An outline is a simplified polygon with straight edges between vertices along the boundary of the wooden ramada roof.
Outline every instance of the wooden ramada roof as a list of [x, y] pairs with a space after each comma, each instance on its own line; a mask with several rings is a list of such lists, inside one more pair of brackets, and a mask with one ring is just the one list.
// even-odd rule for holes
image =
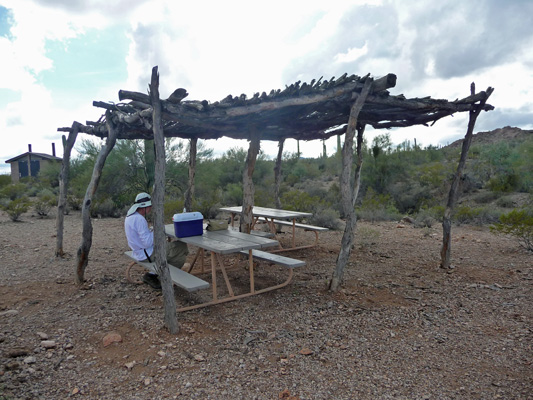
[[[296, 82], [282, 90], [272, 90], [268, 95], [264, 92], [247, 99], [245, 95], [235, 97], [229, 96], [218, 102], [182, 100], [188, 95], [185, 89], [178, 89], [167, 99], [161, 101], [164, 133], [166, 137], [217, 139], [225, 136], [237, 139], [249, 139], [252, 132], [259, 132], [261, 140], [277, 141], [289, 138], [303, 140], [325, 139], [345, 132], [351, 108], [369, 75], [362, 77], [345, 74], [337, 79], [311, 81], [307, 83]], [[389, 74], [373, 81], [373, 88], [364, 105], [358, 119], [359, 124], [369, 125], [377, 129], [432, 124], [441, 118], [460, 112], [470, 111], [472, 105], [488, 97], [484, 90], [462, 99], [453, 101], [433, 99], [429, 97], [406, 99], [403, 95], [391, 96], [388, 90], [396, 85], [396, 75]], [[153, 139], [152, 112], [149, 95], [121, 90], [119, 96], [120, 103], [93, 102], [94, 106], [111, 111], [111, 117], [120, 139]], [[107, 136], [104, 115], [99, 120], [82, 125], [80, 131], [103, 138]], [[495, 108], [487, 103], [483, 109], [487, 111]], [[59, 128], [65, 132], [71, 128]]]

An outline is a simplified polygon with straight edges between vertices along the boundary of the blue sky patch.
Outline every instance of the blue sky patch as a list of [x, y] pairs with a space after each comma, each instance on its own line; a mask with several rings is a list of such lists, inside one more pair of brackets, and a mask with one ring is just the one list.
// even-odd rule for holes
[[19, 92], [4, 88], [0, 88], [0, 109], [4, 108], [10, 103], [21, 100], [21, 93]]
[[[53, 88], [53, 95], [55, 103], [70, 103], [77, 94], [94, 92], [98, 88], [122, 81], [127, 77], [127, 71], [126, 58], [128, 50], [129, 42], [124, 32], [118, 29], [111, 29], [102, 31], [89, 31], [83, 35], [67, 41], [49, 41], [46, 45], [46, 54], [53, 62], [53, 66], [50, 70], [44, 71], [37, 77], [40, 83], [49, 88]], [[109, 43], [114, 43], [110, 47]]]
[[0, 37], [5, 37], [10, 38], [11, 36], [10, 29], [12, 25], [12, 15], [10, 10], [4, 7], [0, 6]]

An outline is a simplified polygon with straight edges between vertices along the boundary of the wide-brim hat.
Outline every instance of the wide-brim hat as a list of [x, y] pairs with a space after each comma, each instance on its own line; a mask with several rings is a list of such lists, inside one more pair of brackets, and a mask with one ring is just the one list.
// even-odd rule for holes
[[135, 202], [130, 208], [127, 213], [127, 217], [133, 214], [137, 211], [138, 208], [143, 208], [148, 207], [152, 205], [151, 198], [152, 197], [148, 194], [143, 192], [144, 193], [139, 193], [136, 197]]

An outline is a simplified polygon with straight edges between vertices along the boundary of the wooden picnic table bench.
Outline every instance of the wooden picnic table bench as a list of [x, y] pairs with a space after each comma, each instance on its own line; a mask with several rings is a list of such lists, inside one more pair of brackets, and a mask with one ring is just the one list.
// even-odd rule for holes
[[[253, 230], [260, 219], [264, 220], [267, 224], [272, 234], [276, 235], [276, 225], [292, 226], [292, 247], [285, 248], [280, 244], [278, 250], [272, 250], [271, 252], [278, 252], [302, 249], [313, 247], [318, 244], [318, 232], [329, 230], [327, 228], [299, 223], [296, 222], [296, 219], [310, 217], [311, 213], [288, 210], [275, 209], [262, 207], [254, 206], [252, 210], [253, 217], [252, 232], [259, 232]], [[303, 229], [307, 231], [313, 231], [315, 234], [315, 240], [313, 244], [297, 246], [296, 243], [296, 236], [295, 232], [296, 228]], [[231, 207], [221, 207], [220, 211], [230, 212], [231, 216], [231, 225], [233, 226], [234, 220], [236, 215], [241, 215], [243, 211], [241, 206], [235, 206]]]
[[[189, 292], [194, 292], [203, 289], [209, 288], [209, 283], [172, 265], [168, 264], [167, 263], [173, 284]], [[139, 265], [143, 267], [148, 271], [156, 273], [155, 262], [141, 262], [136, 260], [133, 256], [133, 251], [126, 251], [124, 254], [134, 261], [126, 268], [126, 277], [129, 282], [134, 283], [141, 283], [140, 281], [134, 280], [131, 276], [131, 270], [134, 265]]]

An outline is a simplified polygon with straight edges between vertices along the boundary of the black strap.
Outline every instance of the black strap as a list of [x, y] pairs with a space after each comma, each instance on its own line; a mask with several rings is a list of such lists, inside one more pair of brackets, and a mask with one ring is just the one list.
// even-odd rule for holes
[[151, 260], [146, 250], [147, 249], [143, 249], [144, 252], [149, 262], [151, 263]]

